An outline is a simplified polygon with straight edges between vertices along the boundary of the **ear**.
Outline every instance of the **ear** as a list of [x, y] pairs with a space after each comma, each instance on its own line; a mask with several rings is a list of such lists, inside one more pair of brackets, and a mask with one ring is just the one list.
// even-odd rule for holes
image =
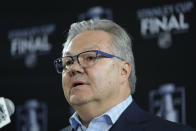
[[131, 72], [131, 64], [130, 63], [126, 61], [122, 61], [120, 66], [122, 67], [120, 69], [121, 81], [119, 82], [123, 83], [127, 81], [128, 81], [129, 76]]

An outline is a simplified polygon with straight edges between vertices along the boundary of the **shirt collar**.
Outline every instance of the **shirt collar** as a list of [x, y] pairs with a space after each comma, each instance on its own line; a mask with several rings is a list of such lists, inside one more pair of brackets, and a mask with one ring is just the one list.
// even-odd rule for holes
[[[95, 119], [99, 118], [103, 116], [106, 120], [107, 119], [106, 121], [112, 124], [114, 124], [118, 119], [125, 109], [131, 104], [133, 100], [132, 101], [132, 97], [130, 94], [126, 99], [106, 112], [100, 116], [99, 116], [96, 118]], [[69, 121], [71, 125], [75, 130], [76, 128], [77, 130], [78, 126], [82, 126], [82, 124], [79, 119], [79, 117], [76, 111], [69, 119]]]
[[108, 116], [109, 116], [110, 120], [111, 119], [113, 125], [115, 122], [116, 122], [125, 109], [131, 104], [132, 100], [132, 96], [130, 94], [126, 99], [117, 105], [115, 106], [105, 113], [104, 114]]

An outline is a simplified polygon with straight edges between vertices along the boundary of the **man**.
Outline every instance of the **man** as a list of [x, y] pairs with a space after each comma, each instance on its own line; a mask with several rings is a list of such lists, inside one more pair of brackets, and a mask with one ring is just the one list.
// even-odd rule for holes
[[131, 45], [132, 43], [128, 35], [120, 26], [109, 20], [90, 20], [72, 24], [68, 34], [67, 40], [64, 44], [63, 57], [56, 60], [55, 63], [58, 73], [62, 73], [62, 83], [65, 97], [68, 102], [76, 111], [69, 120], [71, 125], [61, 131], [69, 131], [73, 130], [78, 131], [117, 131], [121, 130], [134, 131], [138, 131], [143, 130], [148, 131], [169, 131], [180, 130], [184, 131], [187, 130], [192, 131], [193, 129], [183, 125], [170, 122], [151, 115], [139, 108], [133, 100], [131, 94], [134, 94], [136, 81], [134, 59]]

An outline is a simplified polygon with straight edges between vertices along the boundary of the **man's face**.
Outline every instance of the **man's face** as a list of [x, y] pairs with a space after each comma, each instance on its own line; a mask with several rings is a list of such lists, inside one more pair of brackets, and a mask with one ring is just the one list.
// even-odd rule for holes
[[[117, 61], [115, 61], [115, 58], [100, 58], [95, 65], [85, 68], [82, 67], [78, 64], [76, 59], [74, 59], [74, 64], [71, 66], [70, 71], [62, 74], [62, 81], [64, 93], [67, 100], [72, 106], [79, 106], [84, 104], [95, 103], [109, 103], [113, 100], [118, 97], [119, 91], [118, 84], [119, 86], [119, 65]], [[113, 54], [111, 50], [111, 36], [107, 33], [103, 31], [99, 30], [95, 31], [88, 31], [81, 33], [74, 38], [67, 47], [63, 56], [70, 55], [72, 56], [85, 51], [90, 50], [100, 50], [109, 53]]]

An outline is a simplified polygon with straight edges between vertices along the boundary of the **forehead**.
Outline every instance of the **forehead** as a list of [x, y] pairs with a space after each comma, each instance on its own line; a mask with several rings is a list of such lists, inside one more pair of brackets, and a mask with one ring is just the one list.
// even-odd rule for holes
[[97, 49], [105, 51], [109, 51], [109, 49], [111, 49], [112, 38], [110, 34], [104, 31], [100, 30], [95, 30], [93, 31], [86, 31], [81, 33], [74, 37], [70, 43], [65, 47], [64, 51], [63, 56], [68, 55], [66, 54], [73, 55], [79, 53], [83, 51], [94, 49]]

